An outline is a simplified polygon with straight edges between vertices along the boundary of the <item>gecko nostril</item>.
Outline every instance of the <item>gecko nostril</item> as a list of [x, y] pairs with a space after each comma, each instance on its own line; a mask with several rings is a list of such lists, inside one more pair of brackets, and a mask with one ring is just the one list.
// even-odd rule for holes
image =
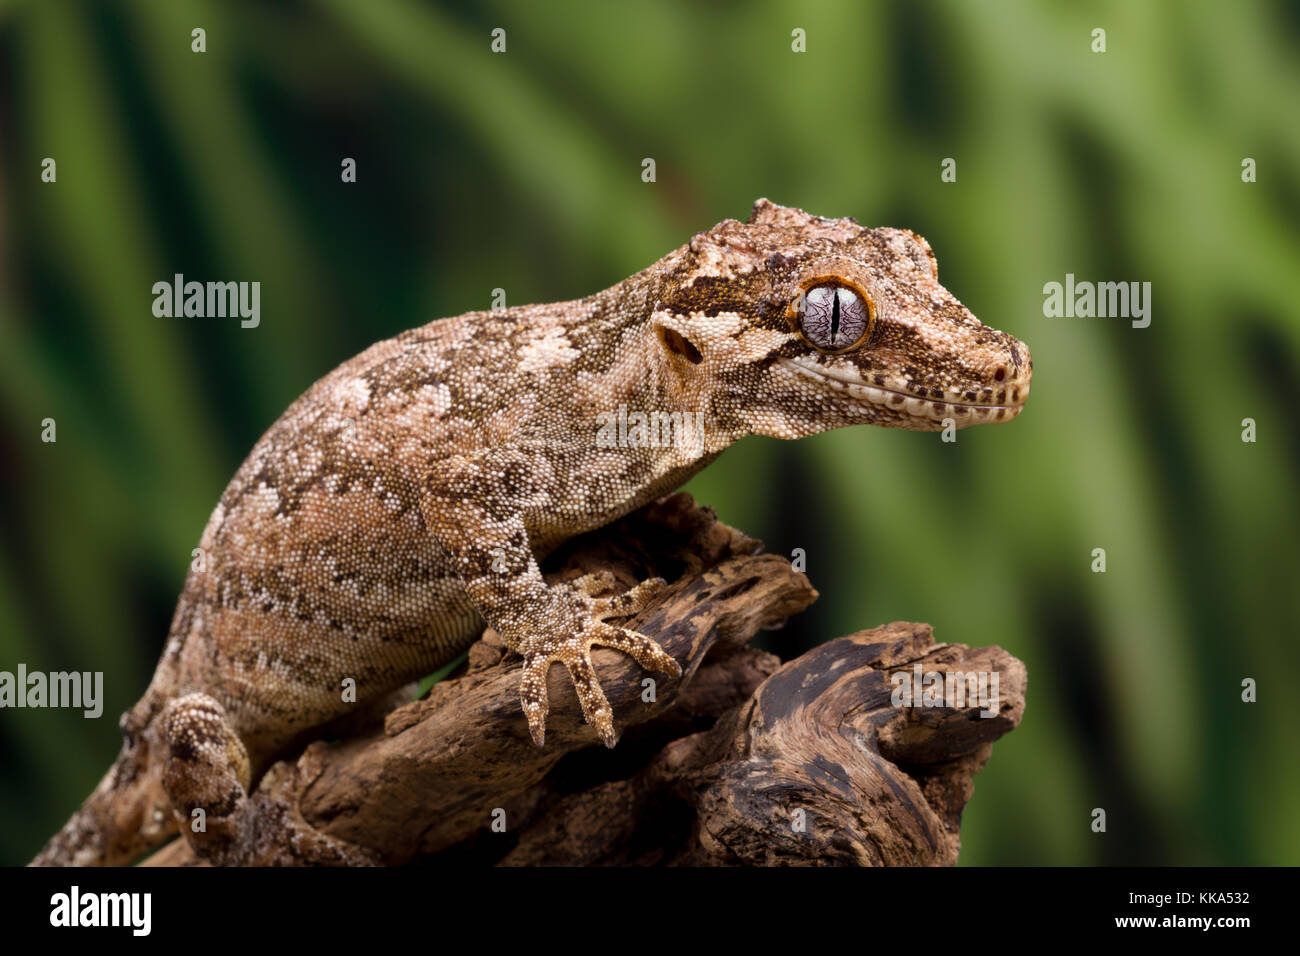
[[995, 370], [994, 377], [995, 381], [1000, 382], [1005, 380], [1007, 372], [1005, 367], [1000, 366]]

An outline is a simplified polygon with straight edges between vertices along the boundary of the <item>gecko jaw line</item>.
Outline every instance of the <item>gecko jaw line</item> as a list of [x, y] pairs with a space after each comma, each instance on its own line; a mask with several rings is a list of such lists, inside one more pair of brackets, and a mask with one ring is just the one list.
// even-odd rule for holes
[[813, 380], [846, 392], [852, 397], [866, 400], [874, 404], [907, 414], [915, 418], [940, 421], [947, 416], [962, 420], [995, 421], [1009, 421], [1020, 413], [1028, 396], [1028, 386], [1020, 386], [1020, 399], [1013, 403], [980, 403], [924, 397], [881, 386], [871, 385], [858, 378], [793, 359], [781, 358], [782, 364]]

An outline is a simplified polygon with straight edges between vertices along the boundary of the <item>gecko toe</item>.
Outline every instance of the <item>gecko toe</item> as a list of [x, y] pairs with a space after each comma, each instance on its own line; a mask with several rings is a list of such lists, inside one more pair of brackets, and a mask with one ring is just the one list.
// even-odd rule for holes
[[598, 733], [606, 747], [613, 748], [617, 739], [614, 727], [612, 708], [598, 681], [587, 648], [575, 647], [560, 658], [570, 673], [585, 719]]
[[638, 613], [646, 607], [652, 599], [666, 589], [668, 583], [662, 578], [656, 577], [645, 580], [621, 594], [595, 599], [592, 611], [592, 617], [599, 620], [609, 617], [629, 616]]
[[679, 677], [682, 672], [680, 665], [659, 643], [637, 632], [625, 628], [602, 624], [594, 643], [621, 651], [627, 654], [648, 670]]
[[587, 573], [573, 580], [569, 585], [576, 593], [593, 599], [598, 603], [606, 599], [596, 597], [601, 591], [608, 591], [616, 587], [618, 583], [616, 576], [607, 570], [601, 570]]
[[521, 702], [528, 724], [531, 737], [538, 747], [544, 746], [548, 707], [547, 674], [551, 660], [546, 654], [527, 654], [520, 689]]

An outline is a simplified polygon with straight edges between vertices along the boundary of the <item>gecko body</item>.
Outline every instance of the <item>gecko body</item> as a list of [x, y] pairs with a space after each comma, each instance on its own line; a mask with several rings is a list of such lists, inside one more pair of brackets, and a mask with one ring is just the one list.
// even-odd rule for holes
[[[656, 579], [611, 597], [600, 575], [561, 586], [545, 585], [537, 563], [564, 541], [614, 520], [683, 484], [733, 442], [752, 434], [791, 439], [858, 423], [921, 430], [1011, 420], [1028, 397], [1032, 365], [1024, 344], [979, 322], [940, 283], [930, 245], [909, 230], [863, 228], [851, 219], [825, 219], [759, 199], [746, 223], [726, 219], [636, 275], [592, 296], [568, 302], [472, 313], [431, 323], [374, 345], [317, 382], [261, 438], [220, 499], [198, 543], [205, 561], [187, 577], [155, 675], [143, 698], [122, 717], [123, 749], [95, 792], [33, 862], [44, 864], [123, 864], [167, 839], [188, 816], [185, 748], [220, 747], [234, 769], [232, 802], [276, 759], [341, 718], [453, 660], [490, 624], [524, 661], [520, 697], [528, 729], [539, 746], [545, 741], [547, 670], [556, 662], [568, 668], [587, 722], [609, 747], [615, 742], [613, 717], [588, 656], [593, 644], [621, 649], [650, 670], [677, 676], [678, 663], [650, 639], [609, 621], [636, 613], [664, 586]], [[665, 440], [645, 423], [669, 422]]]

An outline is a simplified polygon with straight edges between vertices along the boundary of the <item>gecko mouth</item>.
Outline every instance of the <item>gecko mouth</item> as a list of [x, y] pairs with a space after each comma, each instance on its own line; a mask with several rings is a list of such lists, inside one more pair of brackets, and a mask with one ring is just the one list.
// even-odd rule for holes
[[[1029, 393], [1029, 383], [1011, 383], [997, 390], [985, 387], [971, 390], [953, 390], [927, 389], [927, 395], [904, 392], [886, 385], [869, 384], [853, 373], [830, 369], [796, 358], [781, 358], [781, 364], [814, 381], [845, 393], [851, 397], [919, 419], [940, 422], [947, 417], [961, 424], [1008, 421], [1016, 417], [1022, 410]], [[986, 398], [983, 402], [970, 400], [970, 395]]]

